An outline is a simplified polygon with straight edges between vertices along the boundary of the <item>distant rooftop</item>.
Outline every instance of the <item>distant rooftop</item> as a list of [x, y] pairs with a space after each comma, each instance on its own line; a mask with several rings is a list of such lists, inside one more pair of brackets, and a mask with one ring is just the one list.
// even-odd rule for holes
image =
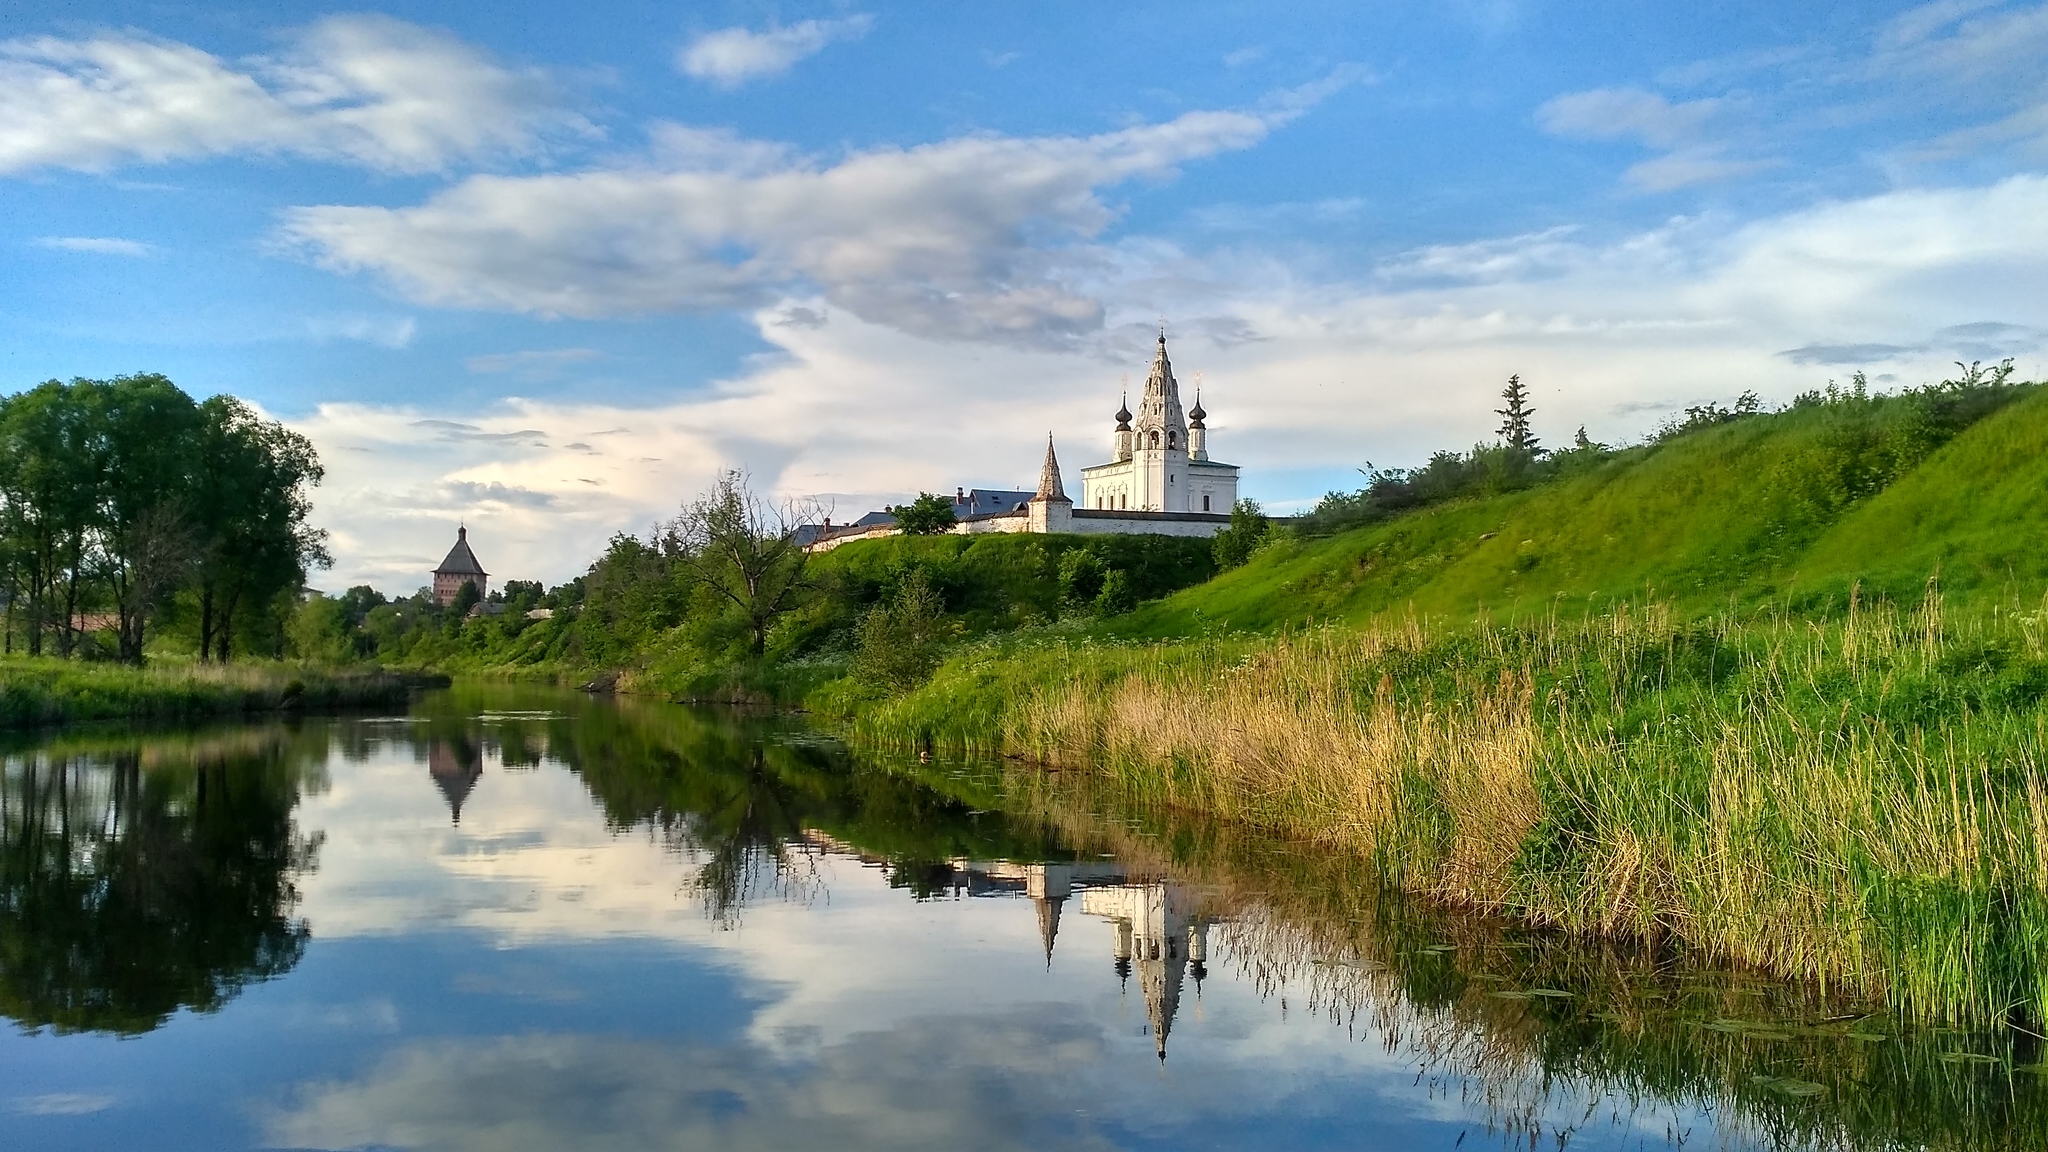
[[488, 576], [487, 572], [482, 568], [466, 541], [466, 526], [458, 528], [458, 540], [439, 567], [435, 571], [434, 575], [475, 576]]

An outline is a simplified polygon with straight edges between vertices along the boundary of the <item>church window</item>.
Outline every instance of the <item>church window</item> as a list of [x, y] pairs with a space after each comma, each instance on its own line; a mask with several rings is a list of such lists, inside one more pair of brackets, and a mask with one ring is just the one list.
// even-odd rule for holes
[[1207, 512], [1211, 510], [1211, 496], [1207, 493], [1203, 493], [1202, 502], [1203, 511]]
[[1167, 447], [1171, 449], [1177, 446], [1177, 432], [1169, 431], [1167, 434]]
[[1149, 443], [1151, 447], [1156, 448], [1159, 446], [1159, 432], [1153, 431], [1150, 435]]

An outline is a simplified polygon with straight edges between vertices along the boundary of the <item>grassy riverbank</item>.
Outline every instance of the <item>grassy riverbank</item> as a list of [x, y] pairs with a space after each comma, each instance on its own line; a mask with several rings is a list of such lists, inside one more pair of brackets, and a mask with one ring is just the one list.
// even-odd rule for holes
[[904, 758], [883, 763], [1018, 819], [1041, 819], [1083, 854], [1110, 853], [1136, 876], [1178, 882], [1196, 894], [1215, 954], [1251, 978], [1261, 996], [1376, 1041], [1449, 1093], [1484, 1101], [1490, 1130], [1510, 1146], [1566, 1144], [1594, 1129], [1683, 1132], [1697, 1109], [1713, 1113], [1742, 1146], [1831, 1149], [2029, 1149], [2048, 1141], [2048, 1091], [2041, 1039], [2022, 1030], [1973, 1031], [1915, 1025], [1848, 991], [1727, 970], [1694, 952], [1597, 942], [1530, 928], [1514, 918], [1467, 915], [1386, 889], [1359, 856], [1311, 850], [1197, 813], [1129, 802], [1093, 773], [1048, 773], [1015, 761], [1006, 771], [965, 773]]
[[330, 710], [404, 703], [413, 686], [434, 677], [402, 676], [378, 670], [333, 668], [267, 662], [226, 665], [159, 662], [143, 667], [26, 657], [0, 660], [0, 729], [101, 720], [178, 720], [299, 710]]
[[1167, 644], [1050, 644], [955, 659], [924, 688], [864, 710], [854, 726], [868, 740], [995, 750], [1093, 770], [1130, 801], [1189, 809], [1251, 824], [1368, 862], [1380, 878], [1431, 897], [1582, 932], [1678, 942], [1766, 970], [1888, 997], [1915, 1015], [1978, 1021], [2048, 1012], [2048, 799], [2040, 764], [2048, 670], [2048, 628], [2039, 612], [1986, 611], [1951, 620], [1933, 594], [1915, 611], [1859, 605], [1837, 620], [1727, 616], [1682, 623], [1666, 610], [1622, 607], [1580, 619], [1440, 630], [1419, 623]]

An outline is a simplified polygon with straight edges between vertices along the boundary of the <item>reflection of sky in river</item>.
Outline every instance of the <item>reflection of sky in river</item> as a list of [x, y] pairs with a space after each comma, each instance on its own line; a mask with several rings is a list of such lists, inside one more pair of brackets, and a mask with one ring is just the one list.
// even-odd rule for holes
[[[1, 1043], [0, 1143], [12, 1147], [583, 1149], [1267, 1147], [1449, 1147], [1466, 1128], [1479, 1138], [1484, 1113], [1449, 1088], [1418, 1084], [1414, 1064], [1362, 1029], [1356, 1033], [1255, 992], [1220, 946], [1199, 989], [1190, 980], [1171, 1031], [1170, 1059], [1157, 1060], [1137, 976], [1124, 986], [1113, 967], [1116, 928], [1069, 900], [1049, 966], [1032, 904], [1020, 897], [916, 900], [855, 857], [826, 854], [802, 899], [761, 901], [724, 925], [706, 916], [686, 859], [644, 829], [609, 830], [579, 779], [556, 766], [507, 770], [493, 760], [462, 796], [460, 825], [450, 823], [446, 778], [399, 740], [376, 743], [367, 762], [330, 764], [327, 788], [300, 804], [299, 826], [324, 835], [317, 869], [300, 884], [314, 942], [295, 972], [249, 989], [216, 1015], [178, 1014], [166, 1027], [136, 1038], [9, 1034]], [[1589, 1122], [1573, 1147], [1662, 1142], [1662, 1119], [1653, 1132]]]

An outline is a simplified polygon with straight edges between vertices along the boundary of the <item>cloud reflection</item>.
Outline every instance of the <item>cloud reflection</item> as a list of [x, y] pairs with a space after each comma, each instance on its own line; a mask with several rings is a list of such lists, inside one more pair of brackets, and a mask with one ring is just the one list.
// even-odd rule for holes
[[1095, 1094], [1075, 1071], [1096, 1062], [1104, 1049], [1100, 1030], [1063, 1011], [1021, 1010], [1003, 1016], [924, 1019], [822, 1048], [812, 1060], [780, 1060], [753, 1046], [672, 1045], [642, 1040], [568, 1035], [421, 1042], [392, 1052], [360, 1081], [320, 1083], [305, 1090], [296, 1107], [271, 1118], [267, 1139], [278, 1145], [320, 1149], [395, 1148], [457, 1152], [553, 1152], [558, 1149], [775, 1149], [829, 1147], [839, 1150], [1105, 1148], [1114, 1147], [1084, 1104]]

